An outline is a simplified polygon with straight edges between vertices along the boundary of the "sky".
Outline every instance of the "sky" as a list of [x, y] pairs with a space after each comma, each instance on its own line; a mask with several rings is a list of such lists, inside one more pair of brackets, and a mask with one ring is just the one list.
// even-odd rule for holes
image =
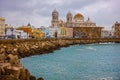
[[94, 22], [99, 26], [105, 27], [105, 29], [111, 29], [111, 28], [116, 21], [120, 22], [120, 0], [0, 0], [0, 17], [5, 17], [6, 19], [6, 24], [10, 24], [14, 26], [18, 27], [22, 25], [27, 25], [29, 23], [35, 27], [39, 28], [39, 27], [43, 26], [47, 26], [47, 27], [51, 25], [51, 15], [53, 10], [56, 9], [59, 13], [59, 19], [63, 19], [65, 22], [66, 18], [66, 14], [70, 11], [74, 16], [77, 13], [82, 13], [80, 14], [84, 15], [85, 20], [87, 20], [88, 16], [90, 18], [92, 22]]

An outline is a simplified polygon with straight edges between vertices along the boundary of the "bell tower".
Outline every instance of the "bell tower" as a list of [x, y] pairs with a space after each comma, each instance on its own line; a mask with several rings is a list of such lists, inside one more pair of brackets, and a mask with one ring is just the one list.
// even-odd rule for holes
[[59, 26], [59, 14], [57, 10], [54, 10], [52, 13], [52, 19], [51, 24], [52, 22], [52, 27], [56, 27]]
[[73, 26], [72, 21], [73, 23], [73, 16], [71, 12], [68, 12], [66, 16], [66, 27], [72, 27]]
[[71, 12], [68, 12], [66, 16], [67, 22], [72, 22], [72, 17], [73, 17]]

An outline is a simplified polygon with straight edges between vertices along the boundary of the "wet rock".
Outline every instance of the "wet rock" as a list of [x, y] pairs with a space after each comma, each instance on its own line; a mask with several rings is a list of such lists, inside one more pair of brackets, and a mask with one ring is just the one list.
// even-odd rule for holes
[[36, 77], [32, 75], [30, 76], [30, 80], [36, 80]]
[[41, 77], [36, 80], [45, 80]]
[[20, 70], [20, 75], [19, 79], [22, 80], [26, 80], [26, 72], [24, 68]]

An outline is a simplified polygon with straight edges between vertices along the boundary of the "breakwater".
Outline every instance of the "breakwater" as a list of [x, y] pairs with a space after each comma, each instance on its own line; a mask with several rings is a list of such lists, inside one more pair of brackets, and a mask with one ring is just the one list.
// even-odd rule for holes
[[78, 39], [80, 38], [70, 39], [65, 38], [61, 39], [33, 39], [17, 40], [1, 40], [0, 43], [0, 49], [4, 49], [4, 52], [7, 54], [15, 54], [19, 56], [19, 58], [27, 57], [29, 56], [43, 54], [48, 53], [60, 48], [61, 47], [66, 47], [70, 45], [79, 44], [86, 44], [97, 43], [112, 42], [118, 42], [118, 43], [120, 42], [120, 38], [88, 38]]
[[70, 45], [79, 44], [88, 44], [95, 43], [112, 42], [120, 42], [120, 38], [91, 38], [87, 39], [89, 38], [77, 39], [79, 38], [73, 39], [69, 39], [66, 38], [62, 39], [34, 39], [18, 40], [0, 40], [0, 80], [7, 80], [8, 77], [8, 80], [14, 80], [14, 77], [17, 80], [36, 80], [34, 76], [30, 75], [30, 72], [21, 65], [19, 59], [25, 57], [31, 56], [34, 55], [38, 55], [48, 53], [60, 48], [61, 47], [66, 47]]

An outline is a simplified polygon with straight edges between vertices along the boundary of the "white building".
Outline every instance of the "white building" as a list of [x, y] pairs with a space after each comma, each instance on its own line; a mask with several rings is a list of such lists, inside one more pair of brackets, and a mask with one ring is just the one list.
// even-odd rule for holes
[[103, 38], [113, 37], [114, 35], [114, 31], [112, 30], [102, 30], [101, 35], [102, 39]]
[[13, 36], [14, 34], [16, 39], [17, 38], [25, 39], [29, 38], [29, 34], [21, 30], [14, 30], [13, 32]]
[[58, 37], [60, 37], [61, 33], [61, 31], [60, 27], [50, 27], [49, 30], [49, 36], [53, 38]]
[[14, 28], [6, 28], [6, 37], [9, 38], [14, 38], [27, 39], [29, 36], [30, 35], [25, 32], [21, 30], [17, 30]]

